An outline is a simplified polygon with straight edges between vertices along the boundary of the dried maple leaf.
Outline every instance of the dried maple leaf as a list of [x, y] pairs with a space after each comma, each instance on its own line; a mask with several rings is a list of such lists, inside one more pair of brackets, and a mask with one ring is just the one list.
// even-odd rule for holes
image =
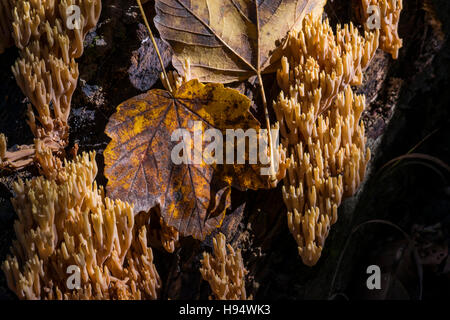
[[[184, 236], [190, 235], [201, 240], [213, 230], [221, 225], [226, 209], [229, 205], [229, 185], [214, 177], [214, 165], [208, 165], [204, 161], [199, 164], [175, 164], [171, 157], [172, 150], [179, 143], [171, 139], [172, 133], [177, 129], [186, 129], [193, 138], [196, 130], [201, 129], [202, 134], [208, 129], [215, 128], [223, 132], [227, 129], [239, 128], [245, 130], [249, 128], [259, 129], [259, 123], [249, 112], [250, 100], [235, 90], [226, 88], [221, 84], [202, 84], [197, 80], [191, 80], [183, 85], [172, 94], [166, 91], [156, 89], [128, 100], [118, 106], [117, 111], [110, 119], [105, 131], [112, 140], [104, 152], [105, 162], [105, 175], [108, 179], [107, 189], [110, 196], [134, 203], [136, 211], [147, 211], [156, 205], [160, 206], [163, 219], [169, 227], [174, 227]], [[209, 142], [202, 141], [202, 151]], [[201, 128], [195, 128], [195, 123], [201, 123]]]
[[252, 76], [258, 76], [262, 73], [272, 71], [270, 67], [281, 57], [275, 53], [280, 46], [280, 40], [286, 37], [287, 33], [298, 25], [306, 14], [318, 15], [322, 13], [327, 0], [173, 0], [155, 0], [157, 14], [154, 20], [162, 38], [169, 42], [174, 52], [173, 63], [178, 72], [183, 73], [182, 61], [189, 58], [191, 65], [191, 76], [205, 82], [215, 82], [226, 83], [245, 80]]

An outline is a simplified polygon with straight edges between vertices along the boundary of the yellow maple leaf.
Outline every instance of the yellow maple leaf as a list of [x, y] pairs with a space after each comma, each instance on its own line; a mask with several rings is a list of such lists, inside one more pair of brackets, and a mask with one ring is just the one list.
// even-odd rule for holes
[[[215, 164], [209, 164], [204, 161], [189, 163], [174, 163], [172, 153], [179, 142], [172, 139], [172, 134], [178, 129], [184, 129], [190, 136], [195, 136], [196, 124], [200, 124], [201, 134], [212, 127], [223, 132], [227, 129], [238, 128], [244, 130], [248, 128], [259, 129], [259, 123], [249, 112], [250, 100], [235, 90], [226, 88], [221, 84], [203, 84], [196, 80], [191, 80], [184, 84], [172, 94], [163, 90], [156, 89], [128, 100], [119, 105], [116, 112], [110, 119], [105, 131], [112, 140], [104, 152], [105, 162], [105, 175], [108, 179], [107, 189], [110, 196], [134, 203], [137, 211], [147, 211], [156, 205], [161, 207], [161, 215], [168, 226], [176, 228], [184, 237], [190, 235], [201, 240], [213, 230], [221, 225], [226, 209], [230, 203], [229, 195], [230, 191], [228, 184], [214, 175]], [[202, 141], [200, 147], [194, 145], [194, 155], [207, 145], [207, 141]]]

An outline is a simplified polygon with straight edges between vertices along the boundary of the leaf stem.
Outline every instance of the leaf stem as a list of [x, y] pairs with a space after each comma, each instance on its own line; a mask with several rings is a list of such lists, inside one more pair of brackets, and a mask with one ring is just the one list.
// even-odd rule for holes
[[266, 125], [268, 132], [269, 151], [270, 153], [270, 169], [272, 176], [273, 179], [276, 174], [274, 164], [275, 159], [274, 158], [274, 149], [273, 151], [274, 146], [272, 142], [271, 128], [267, 102], [265, 92], [263, 81], [260, 72], [257, 73], [258, 79], [264, 109], [266, 124]]
[[274, 166], [274, 156], [271, 131], [270, 120], [269, 116], [267, 103], [264, 86], [261, 74], [260, 51], [260, 27], [259, 6], [257, 1], [255, 1], [256, 16], [257, 34], [257, 45], [258, 49], [257, 58], [257, 75], [263, 104], [265, 116], [267, 131], [268, 129], [268, 136], [270, 159], [270, 171], [272, 175], [271, 179], [275, 179], [276, 172]]
[[168, 90], [172, 93], [173, 93], [165, 68], [164, 63], [160, 54], [159, 49], [157, 45], [150, 27], [144, 10], [142, 5], [141, 0], [136, 0], [138, 4], [145, 24], [147, 28], [154, 47], [157, 54], [159, 60]]

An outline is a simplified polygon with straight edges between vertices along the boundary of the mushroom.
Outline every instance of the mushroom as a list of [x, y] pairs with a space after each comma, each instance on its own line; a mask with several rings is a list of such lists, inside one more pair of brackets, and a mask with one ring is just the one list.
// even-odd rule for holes
[[362, 80], [362, 73], [372, 59], [378, 46], [379, 31], [366, 32], [363, 38], [352, 24], [337, 27], [335, 34], [327, 21], [307, 16], [303, 22], [302, 31], [290, 34], [281, 66], [277, 73], [278, 84], [282, 90], [274, 106], [282, 138], [282, 146], [285, 151], [287, 168], [282, 191], [284, 201], [286, 205], [289, 229], [298, 244], [298, 251], [304, 263], [309, 266], [315, 265], [319, 259], [331, 226], [337, 221], [337, 210], [344, 196], [348, 197], [354, 194], [364, 177], [366, 166], [370, 158], [370, 152], [365, 146], [364, 125], [360, 119], [365, 106], [365, 97], [353, 93], [351, 86], [360, 84]]
[[240, 249], [236, 251], [228, 244], [226, 244], [226, 237], [221, 232], [213, 238], [214, 254], [212, 255], [206, 252], [203, 253], [203, 258], [201, 261], [201, 265], [200, 272], [204, 280], [208, 281], [216, 299], [221, 300], [244, 300], [251, 299], [251, 297], [247, 298], [245, 286], [245, 277], [249, 271], [245, 269]]
[[[17, 238], [11, 249], [11, 253], [2, 264], [9, 288], [21, 299], [156, 299], [161, 286], [161, 282], [153, 261], [152, 249], [147, 246], [147, 231], [145, 225], [136, 224], [132, 205], [118, 200], [112, 200], [106, 197], [102, 188], [98, 188], [95, 179], [97, 168], [95, 153], [84, 153], [71, 162], [56, 160], [48, 149], [37, 148], [41, 160], [45, 159], [47, 166], [53, 165], [58, 173], [57, 178], [49, 179], [42, 176], [24, 182], [20, 180], [14, 184], [15, 197], [11, 200], [19, 218], [14, 225]], [[74, 269], [79, 277], [79, 287], [67, 286]]]
[[398, 59], [399, 49], [404, 45], [398, 34], [398, 25], [400, 18], [400, 14], [403, 8], [403, 0], [362, 0], [361, 13], [362, 20], [361, 22], [368, 31], [372, 30], [375, 28], [380, 30], [380, 48], [391, 55], [393, 59]]
[[[79, 76], [78, 65], [74, 60], [83, 54], [83, 43], [86, 33], [95, 26], [99, 18], [101, 10], [101, 0], [64, 0], [56, 6], [53, 0], [10, 0], [11, 24], [12, 34], [15, 44], [20, 50], [20, 56], [12, 67], [12, 71], [20, 88], [30, 100], [33, 107], [28, 108], [28, 123], [36, 139], [43, 142], [54, 152], [60, 152], [67, 146], [69, 133], [68, 119], [70, 112], [72, 96], [75, 90]], [[18, 159], [20, 155], [10, 155], [8, 159], [0, 157], [0, 167], [8, 167], [14, 169], [21, 168], [33, 162], [33, 153], [28, 158], [15, 163], [12, 159]], [[7, 0], [1, 0], [0, 7], [0, 14], [5, 15]], [[75, 16], [72, 8], [79, 8], [79, 17]], [[27, 150], [32, 150], [33, 146], [28, 146]], [[78, 19], [76, 24], [71, 20]]]

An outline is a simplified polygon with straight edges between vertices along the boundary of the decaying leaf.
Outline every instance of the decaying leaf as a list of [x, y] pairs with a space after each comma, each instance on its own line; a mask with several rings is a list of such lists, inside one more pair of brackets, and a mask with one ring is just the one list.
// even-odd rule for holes
[[275, 70], [270, 67], [281, 58], [276, 49], [281, 47], [280, 42], [287, 34], [291, 30], [299, 25], [306, 14], [321, 15], [327, 0], [177, 0], [155, 0], [157, 14], [154, 21], [163, 39], [169, 42], [174, 51], [173, 63], [178, 72], [183, 73], [182, 61], [189, 59], [191, 63], [191, 76], [201, 81], [226, 83], [245, 80], [252, 76]]
[[[244, 144], [241, 150], [246, 146], [248, 146], [245, 151], [244, 160], [245, 164], [225, 164], [217, 166], [218, 176], [230, 185], [242, 191], [275, 188], [278, 182], [282, 180], [286, 173], [286, 156], [285, 151], [281, 145], [272, 149], [274, 153], [274, 158], [276, 162], [274, 167], [276, 174], [273, 176], [270, 172], [270, 156], [268, 146], [269, 143], [266, 129], [257, 133], [257, 142], [253, 139], [242, 136], [236, 139], [236, 149], [239, 149], [239, 144]], [[279, 126], [272, 126], [272, 137], [278, 132]], [[256, 151], [258, 154], [257, 160], [255, 155]]]
[[[105, 174], [109, 181], [107, 187], [109, 196], [134, 203], [136, 211], [147, 211], [156, 205], [160, 205], [162, 218], [168, 226], [176, 228], [183, 236], [191, 236], [202, 239], [210, 232], [221, 225], [226, 209], [229, 205], [229, 186], [220, 179], [215, 178], [213, 164], [208, 164], [203, 161], [198, 164], [175, 164], [171, 155], [174, 149], [180, 142], [171, 140], [173, 132], [178, 129], [186, 129], [189, 135], [195, 139], [195, 133], [201, 129], [202, 135], [209, 129], [214, 128], [223, 132], [227, 129], [239, 128], [245, 130], [249, 128], [259, 129], [259, 123], [249, 112], [250, 100], [233, 89], [229, 89], [220, 84], [210, 84], [204, 85], [197, 80], [192, 80], [185, 83], [172, 94], [163, 90], [153, 90], [128, 100], [118, 106], [117, 111], [110, 119], [105, 131], [112, 139], [105, 151]], [[201, 147], [203, 149], [210, 143], [202, 138]], [[193, 159], [200, 151], [194, 149], [191, 155]], [[191, 147], [198, 148], [193, 142]]]

